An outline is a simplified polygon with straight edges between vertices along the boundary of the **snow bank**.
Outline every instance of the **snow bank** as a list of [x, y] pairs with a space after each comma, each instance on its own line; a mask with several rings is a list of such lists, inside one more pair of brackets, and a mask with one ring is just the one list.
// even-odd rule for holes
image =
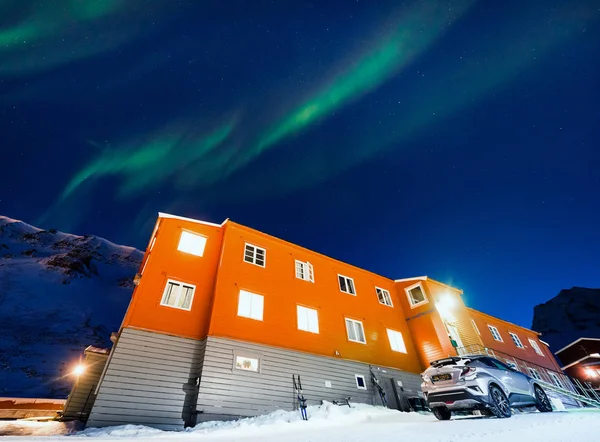
[[[430, 415], [423, 415], [416, 413], [405, 413], [385, 408], [361, 404], [354, 404], [350, 407], [346, 406], [339, 406], [327, 402], [319, 406], [309, 406], [307, 410], [309, 421], [302, 421], [299, 411], [286, 411], [280, 410], [266, 415], [231, 421], [216, 421], [206, 422], [185, 430], [184, 434], [223, 436], [257, 436], [262, 434], [283, 433], [322, 429], [336, 427], [345, 427], [362, 423], [371, 422], [384, 423], [388, 422], [411, 424], [417, 424], [436, 420]], [[163, 437], [168, 434], [175, 434], [143, 426], [133, 425], [125, 425], [114, 427], [85, 429], [80, 435], [92, 437]]]

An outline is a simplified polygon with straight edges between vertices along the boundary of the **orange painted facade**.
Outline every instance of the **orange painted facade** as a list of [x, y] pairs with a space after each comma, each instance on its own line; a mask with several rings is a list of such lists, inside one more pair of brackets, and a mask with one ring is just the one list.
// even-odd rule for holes
[[[508, 324], [467, 308], [462, 299], [462, 291], [425, 277], [395, 281], [325, 256], [230, 221], [220, 225], [161, 214], [146, 251], [135, 290], [122, 326], [154, 331], [187, 338], [202, 339], [208, 336], [221, 337], [399, 369], [418, 374], [433, 360], [458, 354], [449, 336], [462, 345], [488, 345], [486, 321], [496, 320], [500, 324]], [[160, 305], [169, 279], [195, 287], [190, 310]], [[262, 296], [262, 320], [252, 319], [237, 314], [241, 290]], [[202, 257], [178, 250], [179, 241], [184, 230], [206, 238]], [[317, 310], [318, 333], [299, 330], [296, 306]], [[558, 366], [552, 356], [545, 358], [520, 349], [509, 348], [512, 341], [502, 327], [506, 354], [522, 351], [541, 365], [556, 370]], [[362, 322], [366, 344], [349, 340], [345, 318]], [[244, 261], [246, 244], [265, 250], [265, 266]], [[296, 261], [311, 263], [315, 282], [297, 278]], [[400, 332], [406, 351], [393, 351], [387, 330]], [[421, 288], [426, 301], [413, 306], [406, 290], [417, 285]], [[353, 279], [355, 295], [341, 292], [338, 274]], [[388, 291], [393, 306], [383, 305], [378, 299], [376, 287]], [[537, 338], [534, 332], [519, 328], [518, 332], [527, 346], [529, 337]], [[475, 319], [481, 334], [475, 331], [470, 318]]]
[[[506, 354], [532, 363], [551, 370], [561, 372], [560, 367], [550, 350], [544, 343], [540, 342], [538, 333], [472, 309], [468, 309], [469, 314], [477, 326], [481, 334], [480, 336], [485, 346]], [[488, 326], [494, 326], [499, 332], [502, 341], [495, 340]], [[518, 338], [524, 348], [519, 348], [512, 339], [509, 333], [514, 333]], [[536, 342], [543, 355], [539, 355], [535, 350], [529, 340]]]

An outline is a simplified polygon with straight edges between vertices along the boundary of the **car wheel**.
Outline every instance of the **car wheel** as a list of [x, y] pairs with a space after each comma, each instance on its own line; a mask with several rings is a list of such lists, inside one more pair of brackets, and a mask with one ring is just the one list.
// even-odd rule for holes
[[535, 385], [534, 388], [536, 403], [536, 408], [541, 412], [552, 412], [552, 406], [550, 401], [543, 389], [539, 385]]
[[438, 420], [449, 420], [451, 417], [451, 411], [446, 407], [435, 407], [431, 409], [433, 413]]
[[508, 400], [506, 396], [502, 390], [495, 385], [491, 385], [489, 390], [491, 405], [490, 409], [495, 416], [499, 418], [507, 418], [511, 416], [511, 408]]

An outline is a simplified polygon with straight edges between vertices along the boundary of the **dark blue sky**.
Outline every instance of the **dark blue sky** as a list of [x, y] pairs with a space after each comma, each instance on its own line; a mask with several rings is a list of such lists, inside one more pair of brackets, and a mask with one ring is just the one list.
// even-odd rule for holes
[[44, 227], [100, 236], [144, 249], [158, 210], [218, 222], [227, 218], [392, 278], [426, 275], [462, 288], [470, 306], [530, 327], [533, 306], [572, 286], [600, 287], [600, 7], [597, 1], [504, 1], [404, 2], [390, 1], [170, 2], [64, 1], [58, 9], [52, 1], [5, 1], [0, 8], [0, 114], [1, 134], [0, 213]]

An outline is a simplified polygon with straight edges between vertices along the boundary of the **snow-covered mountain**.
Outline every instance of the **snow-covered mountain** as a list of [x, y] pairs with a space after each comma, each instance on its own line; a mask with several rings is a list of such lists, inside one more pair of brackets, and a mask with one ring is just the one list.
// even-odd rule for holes
[[0, 215], [0, 396], [35, 397], [66, 397], [73, 382], [71, 372], [86, 345], [109, 346], [111, 331], [117, 331], [131, 296], [134, 276], [138, 270], [143, 254], [135, 248], [120, 246], [98, 237], [66, 234], [55, 230], [43, 230]]
[[549, 343], [552, 350], [556, 351], [573, 341], [581, 337], [600, 338], [600, 289], [574, 287], [570, 289], [564, 289], [556, 296], [545, 303], [534, 307], [534, 315], [532, 329], [542, 333], [542, 339]]

